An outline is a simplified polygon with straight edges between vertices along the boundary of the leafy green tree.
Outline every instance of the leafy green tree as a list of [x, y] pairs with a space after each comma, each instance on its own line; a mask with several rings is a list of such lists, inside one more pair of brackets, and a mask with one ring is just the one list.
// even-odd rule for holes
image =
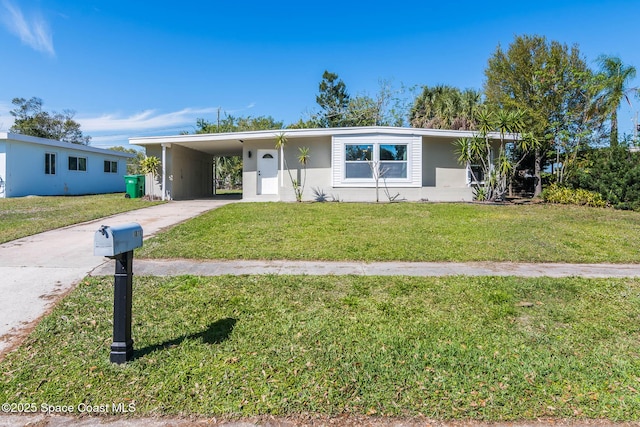
[[73, 120], [74, 112], [70, 110], [66, 110], [61, 113], [43, 111], [42, 107], [43, 101], [39, 98], [33, 97], [27, 101], [25, 98], [14, 98], [11, 103], [16, 107], [9, 112], [14, 118], [14, 123], [9, 132], [11, 132], [72, 143], [85, 145], [89, 144], [91, 137], [83, 135], [79, 123]]
[[595, 102], [595, 109], [610, 120], [610, 145], [615, 147], [618, 143], [618, 126], [617, 113], [624, 98], [631, 107], [631, 102], [629, 96], [632, 92], [637, 92], [638, 88], [628, 86], [629, 82], [635, 78], [636, 74], [636, 68], [630, 65], [625, 65], [619, 57], [602, 55], [596, 59], [600, 67], [600, 71], [596, 76], [596, 81], [598, 92]]
[[408, 109], [405, 102], [400, 95], [405, 89], [395, 90], [388, 80], [379, 80], [380, 88], [374, 97], [364, 94], [352, 97], [348, 94], [345, 83], [336, 74], [325, 71], [323, 75], [323, 79], [319, 85], [319, 93], [315, 98], [321, 109], [320, 113], [312, 115], [309, 121], [301, 121], [289, 127], [294, 128], [324, 127], [388, 126], [402, 126], [405, 122], [406, 113]]
[[640, 152], [631, 152], [626, 145], [622, 144], [610, 147], [602, 148], [591, 148], [582, 152], [577, 161], [572, 167], [575, 169], [567, 181], [567, 185], [572, 188], [599, 192], [607, 202], [616, 208], [640, 210]]
[[461, 90], [451, 86], [439, 85], [434, 87], [424, 86], [422, 92], [415, 100], [410, 112], [410, 122], [413, 127], [440, 129], [467, 130], [472, 130], [476, 129], [475, 114], [482, 103], [482, 92], [471, 89]]
[[127, 160], [127, 174], [130, 175], [141, 174], [141, 162], [145, 159], [145, 155], [142, 151], [131, 148], [126, 148], [122, 146], [108, 148], [113, 151], [128, 153], [137, 155], [136, 157]]
[[234, 189], [241, 185], [242, 181], [242, 173], [243, 165], [241, 156], [224, 156], [224, 157], [215, 157], [215, 168], [216, 188]]
[[272, 116], [262, 116], [254, 117], [250, 116], [244, 117], [241, 116], [237, 117], [230, 115], [226, 115], [218, 122], [211, 122], [203, 118], [199, 118], [196, 123], [196, 134], [217, 133], [237, 132], [263, 130], [267, 130], [282, 129], [284, 126], [284, 122], [275, 120]]
[[486, 79], [484, 90], [487, 104], [509, 111], [517, 110], [523, 112], [523, 120], [527, 128], [539, 143], [533, 155], [533, 168], [536, 179], [535, 196], [542, 192], [542, 170], [549, 158], [553, 156], [556, 141], [561, 134], [574, 139], [589, 133], [590, 129], [585, 129], [591, 122], [586, 117], [593, 98], [591, 74], [576, 45], [570, 48], [565, 45], [555, 41], [548, 42], [543, 36], [517, 36], [505, 52], [499, 45], [489, 61], [485, 71]]

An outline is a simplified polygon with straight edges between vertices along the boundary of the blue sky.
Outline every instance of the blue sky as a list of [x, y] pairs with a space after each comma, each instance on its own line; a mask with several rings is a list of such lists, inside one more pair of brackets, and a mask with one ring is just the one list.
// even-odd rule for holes
[[[270, 115], [288, 125], [316, 110], [315, 98], [324, 69], [337, 73], [352, 95], [377, 93], [381, 79], [390, 81], [395, 88], [442, 84], [481, 90], [487, 61], [499, 44], [506, 48], [517, 35], [536, 34], [577, 47], [592, 67], [599, 54], [618, 55], [624, 62], [640, 69], [639, 1], [600, 1], [461, 1], [347, 2], [255, 1], [225, 2], [221, 1], [43, 0], [0, 0], [0, 131], [7, 131], [13, 121], [9, 113], [13, 97], [41, 97], [46, 111], [74, 110], [85, 134], [92, 135], [92, 146], [126, 145], [128, 136], [171, 135], [194, 130], [197, 117], [215, 121], [218, 108], [225, 114], [248, 116]], [[640, 109], [640, 100], [634, 99], [634, 110], [625, 104], [620, 111], [620, 131], [631, 134], [633, 111]]]

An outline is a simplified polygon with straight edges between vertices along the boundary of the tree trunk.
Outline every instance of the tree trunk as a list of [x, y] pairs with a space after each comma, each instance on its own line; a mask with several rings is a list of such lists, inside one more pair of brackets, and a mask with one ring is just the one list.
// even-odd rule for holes
[[617, 111], [614, 111], [611, 115], [611, 123], [610, 142], [610, 146], [615, 148], [618, 144], [618, 134]]
[[542, 154], [540, 149], [535, 149], [535, 167], [534, 171], [535, 179], [535, 183], [534, 198], [540, 195], [542, 191], [541, 171], [542, 171], [541, 164], [542, 166]]

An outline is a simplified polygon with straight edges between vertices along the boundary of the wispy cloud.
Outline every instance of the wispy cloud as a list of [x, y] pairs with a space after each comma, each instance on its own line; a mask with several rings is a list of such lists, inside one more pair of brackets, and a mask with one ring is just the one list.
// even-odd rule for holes
[[[152, 109], [128, 115], [112, 113], [93, 117], [87, 116], [75, 116], [74, 120], [80, 124], [83, 134], [92, 136], [91, 145], [96, 147], [119, 145], [128, 145], [128, 137], [160, 135], [176, 135], [183, 131], [191, 132], [195, 131], [195, 126], [199, 118], [204, 118], [211, 122], [215, 121], [219, 109], [222, 114], [234, 114], [254, 108], [255, 102], [242, 108], [233, 110], [226, 110], [218, 107], [196, 108], [186, 108], [177, 111], [162, 113]], [[13, 118], [9, 113], [11, 108], [8, 104], [0, 102], [0, 131], [7, 131], [13, 124]]]
[[186, 108], [178, 111], [165, 113], [159, 113], [155, 110], [148, 110], [128, 116], [123, 117], [115, 114], [107, 114], [96, 117], [76, 117], [75, 120], [81, 124], [81, 129], [86, 133], [90, 134], [93, 132], [143, 132], [184, 126], [195, 125], [197, 119], [217, 112], [217, 108], [206, 108], [200, 109]]
[[3, 15], [2, 22], [7, 30], [21, 39], [21, 41], [37, 51], [45, 53], [51, 56], [55, 56], [52, 35], [46, 22], [41, 16], [37, 14], [27, 18], [19, 8], [9, 0], [2, 0], [2, 5], [6, 12], [1, 14]]

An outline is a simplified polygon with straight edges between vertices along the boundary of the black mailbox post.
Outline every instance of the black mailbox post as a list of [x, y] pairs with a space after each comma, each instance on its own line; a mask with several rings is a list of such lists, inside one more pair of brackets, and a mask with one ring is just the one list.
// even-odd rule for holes
[[140, 225], [136, 223], [132, 223], [113, 227], [101, 226], [94, 236], [94, 255], [108, 257], [115, 260], [114, 293], [113, 341], [111, 347], [110, 360], [114, 363], [121, 364], [132, 359], [134, 350], [131, 332], [132, 310], [132, 266], [134, 249], [142, 246], [143, 231]]

